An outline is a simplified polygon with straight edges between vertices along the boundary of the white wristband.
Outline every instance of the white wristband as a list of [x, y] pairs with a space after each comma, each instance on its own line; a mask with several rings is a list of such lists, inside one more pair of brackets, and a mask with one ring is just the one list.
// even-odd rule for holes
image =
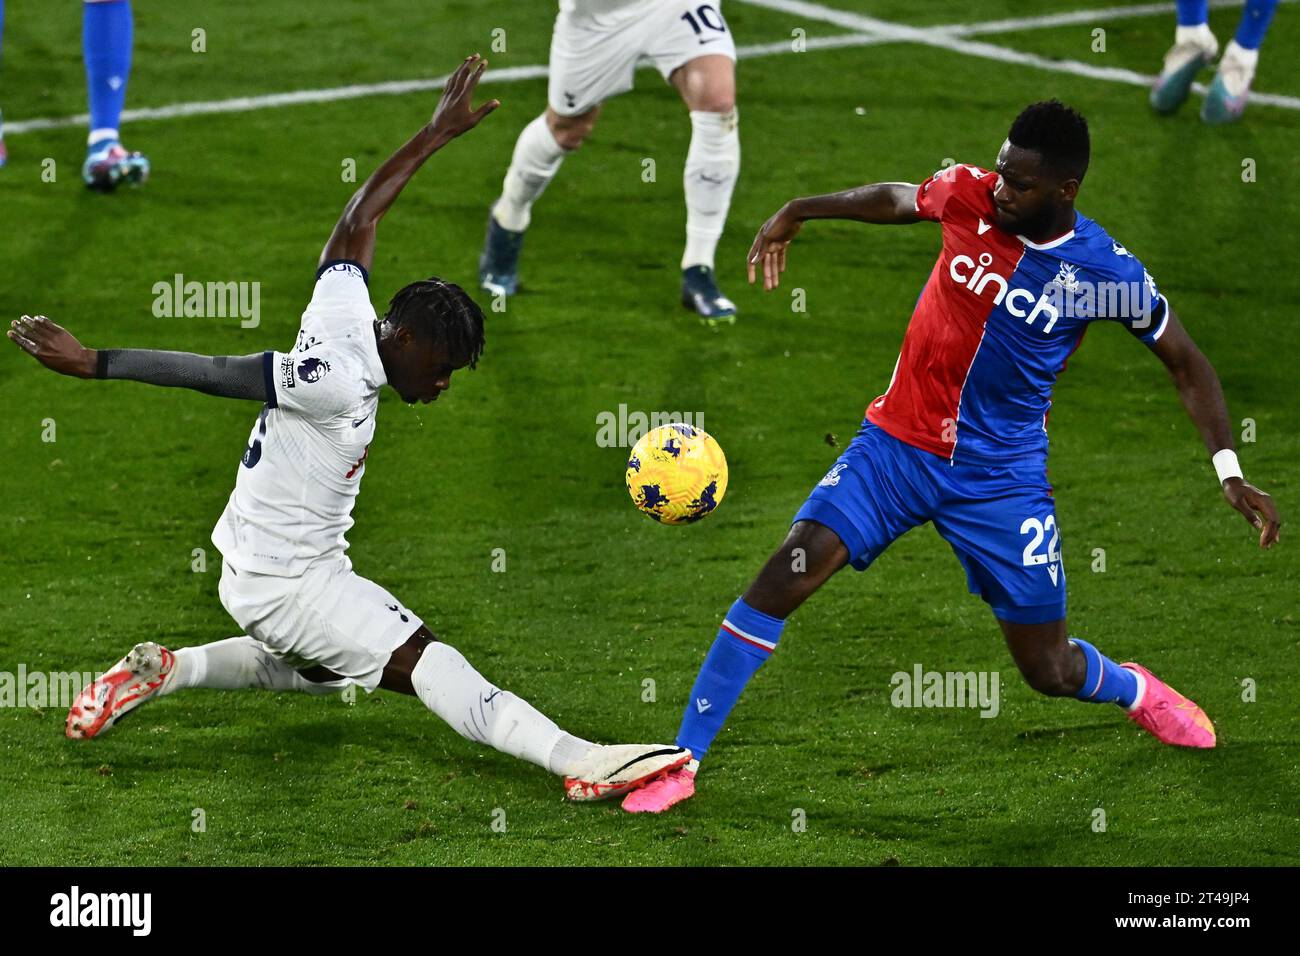
[[1242, 478], [1243, 476], [1235, 451], [1228, 449], [1221, 449], [1212, 456], [1212, 462], [1215, 468], [1220, 484], [1232, 477]]

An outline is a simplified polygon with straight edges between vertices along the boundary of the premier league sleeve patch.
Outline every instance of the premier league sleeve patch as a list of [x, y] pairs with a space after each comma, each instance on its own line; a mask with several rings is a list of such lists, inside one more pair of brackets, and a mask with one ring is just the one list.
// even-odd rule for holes
[[327, 351], [324, 356], [274, 352], [270, 353], [265, 370], [269, 406], [298, 414], [318, 423], [331, 422], [353, 412], [368, 394], [364, 380], [350, 357], [340, 351]]
[[311, 356], [297, 365], [297, 378], [303, 382], [310, 384], [320, 380], [331, 370], [327, 361]]

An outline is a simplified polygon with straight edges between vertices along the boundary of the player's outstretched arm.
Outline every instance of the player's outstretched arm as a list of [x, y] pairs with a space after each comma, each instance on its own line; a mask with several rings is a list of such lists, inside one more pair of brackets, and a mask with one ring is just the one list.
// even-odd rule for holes
[[475, 126], [500, 104], [494, 99], [474, 110], [471, 103], [477, 85], [488, 63], [476, 54], [467, 58], [447, 81], [441, 100], [431, 120], [373, 173], [348, 202], [321, 255], [318, 265], [344, 259], [356, 262], [368, 271], [372, 263], [377, 224], [415, 173], [431, 155], [455, 138]]
[[263, 353], [241, 356], [208, 356], [181, 352], [141, 349], [119, 349], [99, 350], [86, 348], [70, 333], [44, 316], [24, 317], [11, 323], [8, 337], [47, 368], [72, 377], [133, 380], [161, 386], [184, 387], [217, 396], [267, 401], [267, 392]]
[[1187, 413], [1198, 429], [1220, 475], [1223, 493], [1229, 504], [1243, 515], [1252, 526], [1260, 530], [1259, 546], [1268, 549], [1279, 540], [1280, 518], [1271, 496], [1243, 479], [1236, 461], [1229, 416], [1220, 381], [1212, 365], [1199, 349], [1169, 307], [1166, 329], [1152, 347], [1170, 373]]
[[877, 224], [908, 224], [920, 221], [915, 202], [918, 186], [904, 183], [881, 183], [867, 185], [836, 193], [790, 200], [760, 228], [747, 257], [748, 280], [752, 285], [756, 280], [756, 269], [762, 265], [765, 291], [769, 291], [779, 286], [779, 276], [785, 269], [786, 249], [805, 221], [813, 219], [844, 219]]

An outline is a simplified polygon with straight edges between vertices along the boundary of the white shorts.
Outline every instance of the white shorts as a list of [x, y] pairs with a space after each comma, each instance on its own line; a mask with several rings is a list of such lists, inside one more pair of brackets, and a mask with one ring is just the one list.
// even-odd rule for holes
[[300, 577], [282, 577], [237, 570], [223, 560], [218, 592], [223, 605], [245, 633], [263, 644], [273, 655], [297, 671], [318, 665], [371, 692], [376, 689], [392, 652], [405, 643], [424, 622], [380, 586], [354, 573], [347, 556], [333, 565], [313, 565]]
[[693, 0], [641, 0], [641, 11], [629, 11], [607, 20], [560, 11], [555, 24], [550, 52], [548, 98], [551, 109], [563, 116], [581, 115], [611, 97], [633, 88], [635, 67], [641, 58], [651, 59], [666, 81], [674, 70], [691, 60], [704, 55], [721, 54], [736, 60], [733, 38], [720, 10], [720, 0], [702, 4]]

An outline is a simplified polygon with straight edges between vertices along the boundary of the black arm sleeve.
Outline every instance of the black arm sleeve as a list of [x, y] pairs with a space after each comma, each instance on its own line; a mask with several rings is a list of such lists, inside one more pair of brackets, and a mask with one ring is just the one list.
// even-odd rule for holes
[[183, 387], [222, 397], [249, 399], [265, 402], [268, 398], [265, 352], [242, 356], [209, 356], [180, 352], [140, 349], [100, 349], [98, 353], [97, 378], [134, 380], [160, 386]]

